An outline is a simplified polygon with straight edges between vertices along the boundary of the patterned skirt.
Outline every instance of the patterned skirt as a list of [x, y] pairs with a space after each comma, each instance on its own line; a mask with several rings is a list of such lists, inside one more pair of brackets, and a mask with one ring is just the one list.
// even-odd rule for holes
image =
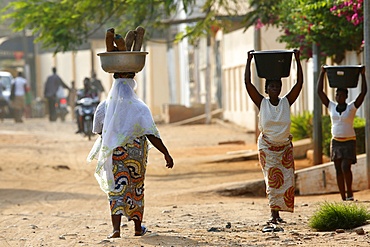
[[15, 109], [20, 110], [24, 109], [25, 105], [25, 97], [23, 96], [15, 96], [14, 100], [12, 101], [11, 102], [11, 107]]
[[144, 209], [144, 182], [146, 169], [148, 149], [148, 143], [146, 137], [144, 136], [136, 139], [134, 142], [123, 147], [117, 147], [113, 153], [113, 172], [116, 185], [114, 191], [108, 193], [108, 198], [110, 203], [111, 215], [124, 215], [130, 220], [138, 220], [142, 221]]
[[264, 176], [267, 196], [269, 200], [269, 205], [272, 210], [294, 212], [294, 207], [295, 180], [294, 175], [295, 169], [293, 153], [293, 146], [290, 140], [285, 143], [274, 143], [267, 140], [264, 136], [260, 136], [260, 142], [262, 147], [259, 151], [259, 160]]

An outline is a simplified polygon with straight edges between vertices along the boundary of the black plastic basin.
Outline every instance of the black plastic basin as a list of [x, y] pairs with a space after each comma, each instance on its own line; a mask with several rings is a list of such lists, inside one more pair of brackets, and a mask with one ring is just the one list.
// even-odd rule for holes
[[329, 86], [333, 88], [356, 88], [358, 84], [359, 76], [360, 72], [363, 67], [363, 65], [343, 65], [339, 66], [324, 66], [325, 71], [326, 69], [328, 79], [329, 81]]
[[272, 80], [276, 79], [280, 79], [284, 77], [288, 77], [290, 75], [290, 71], [293, 51], [291, 50], [266, 50], [264, 51], [256, 51], [252, 52], [255, 59], [256, 69], [257, 67], [257, 73], [258, 77]]

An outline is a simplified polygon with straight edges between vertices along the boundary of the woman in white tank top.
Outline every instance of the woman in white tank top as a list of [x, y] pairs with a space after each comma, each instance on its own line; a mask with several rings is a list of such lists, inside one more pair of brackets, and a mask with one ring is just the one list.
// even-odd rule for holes
[[290, 106], [295, 102], [301, 91], [303, 83], [303, 75], [300, 60], [300, 52], [294, 49], [294, 54], [297, 65], [297, 81], [288, 94], [280, 98], [281, 88], [282, 84], [281, 79], [266, 80], [265, 88], [265, 92], [269, 96], [265, 98], [256, 88], [251, 82], [250, 66], [253, 56], [252, 51], [248, 51], [248, 58], [245, 70], [245, 83], [248, 94], [259, 110], [259, 126], [260, 134], [258, 139], [259, 159], [262, 170], [264, 175], [268, 199], [271, 212], [271, 217], [267, 223], [277, 224], [283, 222], [279, 214], [280, 211], [294, 212], [294, 194], [295, 190], [294, 183], [294, 171], [295, 173], [293, 153], [292, 138], [290, 131]]
[[356, 112], [363, 102], [367, 91], [367, 87], [365, 73], [365, 68], [364, 66], [361, 72], [362, 82], [361, 87], [361, 91], [355, 100], [347, 104], [346, 100], [348, 96], [348, 89], [344, 88], [337, 88], [335, 98], [337, 103], [329, 100], [323, 89], [323, 82], [326, 71], [322, 65], [318, 83], [317, 92], [323, 104], [329, 109], [332, 125], [331, 132], [332, 136], [331, 145], [331, 159], [335, 164], [337, 184], [343, 201], [352, 201], [354, 200], [352, 188], [352, 183], [353, 177], [351, 169], [351, 165], [357, 163], [356, 148], [356, 135], [353, 127], [353, 123]]

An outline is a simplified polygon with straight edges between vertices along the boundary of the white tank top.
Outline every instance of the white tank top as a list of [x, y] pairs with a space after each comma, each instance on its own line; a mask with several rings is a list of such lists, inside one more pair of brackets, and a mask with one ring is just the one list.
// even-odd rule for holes
[[288, 139], [289, 141], [291, 120], [290, 117], [290, 105], [287, 98], [284, 96], [282, 99], [281, 97], [277, 106], [272, 105], [269, 100], [269, 98], [264, 98], [261, 102], [259, 114], [259, 127], [260, 133], [264, 135], [270, 140], [274, 142], [286, 142]]
[[328, 110], [329, 108], [329, 113], [331, 117], [332, 128], [331, 131], [333, 137], [342, 138], [352, 137], [356, 136], [355, 131], [353, 127], [353, 124], [357, 109], [354, 104], [355, 101], [351, 101], [347, 106], [345, 111], [340, 114], [336, 111], [336, 109], [337, 103], [333, 102], [334, 101], [329, 101]]

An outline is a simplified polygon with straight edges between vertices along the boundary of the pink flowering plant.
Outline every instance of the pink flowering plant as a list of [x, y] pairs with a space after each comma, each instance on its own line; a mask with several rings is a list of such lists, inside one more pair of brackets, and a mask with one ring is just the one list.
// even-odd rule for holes
[[[253, 20], [256, 28], [259, 28], [265, 25], [275, 26], [281, 29], [282, 34], [277, 40], [287, 44], [287, 48], [295, 48], [299, 47], [301, 51], [301, 57], [307, 59], [312, 57], [312, 44], [317, 44], [321, 52], [322, 58], [328, 57], [332, 57], [334, 62], [338, 64], [344, 59], [345, 51], [355, 51], [360, 52], [363, 44], [363, 0], [338, 0], [334, 1], [322, 0], [277, 0], [273, 3], [269, 0], [264, 0], [260, 1], [251, 1], [257, 6], [255, 11]], [[266, 9], [266, 2], [270, 5]], [[262, 4], [259, 10], [258, 3]], [[270, 7], [272, 3], [274, 7]]]
[[361, 25], [362, 24], [364, 20], [363, 13], [363, 0], [348, 0], [350, 1], [338, 0], [340, 1], [335, 1], [335, 4], [330, 9], [331, 12], [335, 15], [339, 17], [345, 17], [347, 21], [351, 23], [355, 26]]

